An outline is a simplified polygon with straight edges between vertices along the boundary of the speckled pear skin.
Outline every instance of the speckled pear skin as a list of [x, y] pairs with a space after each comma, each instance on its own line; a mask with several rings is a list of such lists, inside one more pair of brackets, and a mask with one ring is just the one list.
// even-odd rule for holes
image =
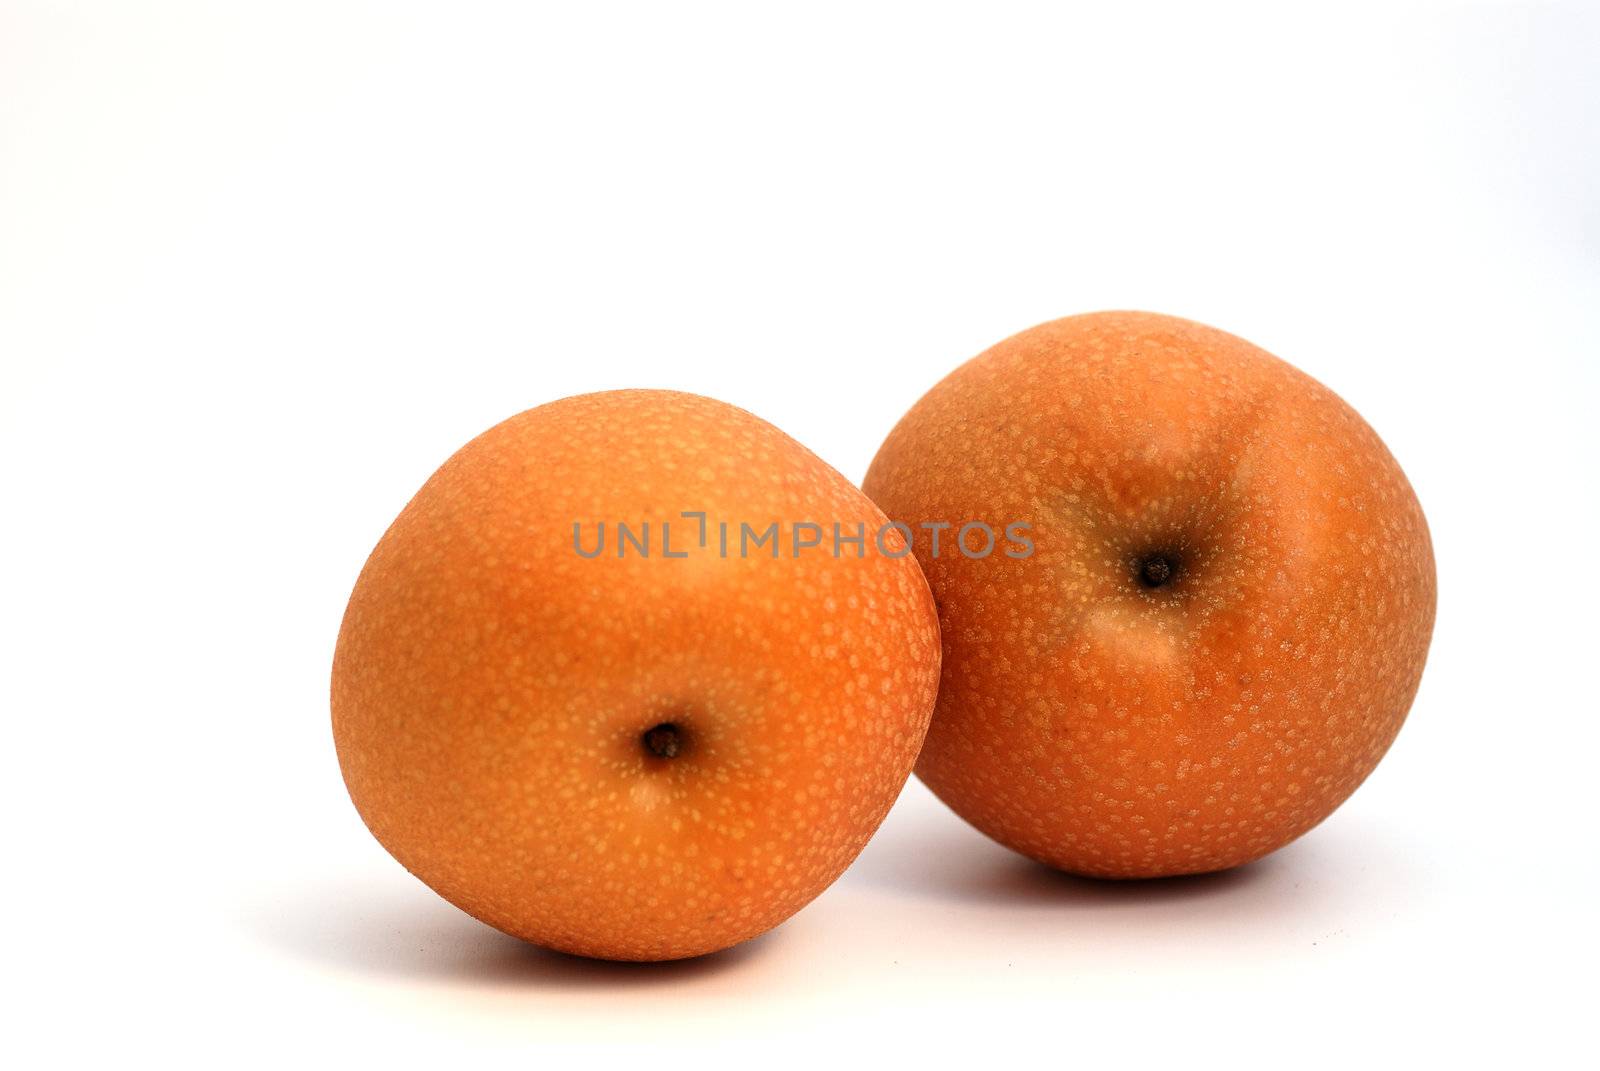
[[[501, 930], [552, 949], [615, 960], [673, 960], [723, 949], [773, 928], [823, 891], [861, 851], [904, 785], [924, 737], [938, 685], [937, 612], [914, 557], [881, 554], [870, 537], [886, 519], [858, 489], [795, 441], [747, 412], [697, 395], [639, 389], [573, 397], [513, 416], [467, 444], [435, 473], [384, 535], [358, 578], [338, 639], [332, 675], [332, 728], [349, 794], [373, 834], [404, 866], [452, 903]], [[866, 556], [824, 547], [792, 554], [719, 555], [716, 522], [780, 523], [786, 549], [796, 521], [867, 526]], [[597, 522], [652, 522], [652, 555], [582, 557], [573, 548], [574, 521], [592, 551]], [[670, 756], [655, 753], [651, 728], [674, 725]], [[680, 510], [708, 513], [707, 548]], [[674, 558], [663, 558], [659, 521], [671, 520]]]
[[1094, 877], [1137, 878], [1208, 872], [1241, 865], [1282, 847], [1328, 817], [1369, 775], [1395, 739], [1419, 686], [1435, 615], [1435, 568], [1428, 529], [1412, 487], [1374, 431], [1331, 391], [1274, 356], [1232, 335], [1189, 321], [1141, 312], [1108, 312], [1064, 318], [1018, 334], [963, 365], [924, 396], [889, 435], [863, 483], [868, 494], [896, 520], [975, 518], [1032, 522], [1033, 557], [970, 560], [947, 550], [934, 560], [924, 532], [913, 542], [940, 608], [945, 658], [935, 717], [915, 772], [956, 813], [999, 842], [1056, 868]]

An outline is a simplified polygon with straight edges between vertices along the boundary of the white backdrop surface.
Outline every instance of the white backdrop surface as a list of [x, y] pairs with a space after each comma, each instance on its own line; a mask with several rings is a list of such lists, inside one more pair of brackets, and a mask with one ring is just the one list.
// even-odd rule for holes
[[[117, 1062], [521, 1066], [557, 1045], [590, 1062], [827, 1062], [1369, 1064], [1399, 1058], [1593, 1056], [1595, 841], [1596, 402], [1600, 400], [1600, 18], [1594, 5], [690, 5], [12, 3], [0, 4], [0, 674], [10, 1023], [0, 1044], [26, 1066]], [[460, 915], [403, 872], [367, 834], [342, 790], [327, 723], [328, 666], [344, 600], [368, 551], [411, 492], [461, 442], [513, 412], [571, 393], [629, 385], [697, 390], [756, 411], [857, 480], [898, 415], [946, 371], [1007, 334], [1058, 315], [1118, 306], [1170, 311], [1242, 334], [1321, 378], [1365, 414], [1407, 469], [1432, 524], [1441, 582], [1435, 646], [1411, 720], [1377, 773], [1335, 817], [1287, 850], [1233, 874], [1125, 888], [1060, 877], [989, 844], [913, 783], [875, 840], [839, 884], [770, 936], [716, 958], [658, 967], [593, 964], [525, 947]]]

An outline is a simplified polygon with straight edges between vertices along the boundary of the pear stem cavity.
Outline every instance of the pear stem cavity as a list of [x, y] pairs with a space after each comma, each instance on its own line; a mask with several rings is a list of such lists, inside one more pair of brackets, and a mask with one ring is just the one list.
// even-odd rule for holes
[[683, 735], [679, 727], [672, 723], [668, 722], [659, 724], [647, 730], [641, 737], [642, 746], [649, 754], [662, 759], [671, 759], [677, 757], [683, 746]]
[[1156, 589], [1164, 587], [1171, 583], [1177, 572], [1177, 562], [1171, 555], [1158, 553], [1145, 556], [1136, 563], [1137, 578], [1145, 588]]

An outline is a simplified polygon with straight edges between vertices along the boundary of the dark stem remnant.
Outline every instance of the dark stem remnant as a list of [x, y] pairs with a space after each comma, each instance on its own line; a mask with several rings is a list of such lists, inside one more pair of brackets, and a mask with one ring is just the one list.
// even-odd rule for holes
[[651, 728], [644, 733], [641, 739], [642, 744], [646, 751], [658, 758], [671, 759], [679, 754], [683, 744], [683, 735], [679, 727], [672, 723], [661, 723]]
[[1144, 556], [1136, 564], [1138, 580], [1144, 586], [1152, 589], [1164, 587], [1174, 579], [1177, 571], [1177, 564], [1175, 559], [1168, 555], [1158, 553]]

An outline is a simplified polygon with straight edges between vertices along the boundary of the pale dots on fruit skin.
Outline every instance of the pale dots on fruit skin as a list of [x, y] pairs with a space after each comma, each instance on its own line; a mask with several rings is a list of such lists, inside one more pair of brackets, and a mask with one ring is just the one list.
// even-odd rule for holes
[[[1325, 388], [1248, 343], [1197, 324], [1147, 314], [1110, 313], [1057, 321], [1008, 340], [958, 370], [926, 395], [890, 435], [863, 487], [895, 519], [953, 515], [1032, 520], [1037, 553], [1026, 561], [929, 559], [925, 543], [915, 545], [941, 607], [947, 653], [939, 702], [917, 773], [954, 809], [996, 839], [1054, 865], [1088, 874], [1127, 877], [1221, 869], [1265, 854], [1319, 822], [1363, 780], [1393, 740], [1417, 687], [1432, 625], [1435, 580], [1426, 527], [1409, 486], [1371, 429]], [[1180, 574], [1169, 586], [1151, 592], [1132, 582], [1134, 558], [1155, 551], [1177, 554]]]
[[[850, 484], [772, 426], [718, 402], [669, 392], [631, 391], [566, 400], [513, 418], [470, 443], [431, 479], [377, 546], [351, 600], [334, 665], [335, 734], [350, 793], [374, 833], [409, 869], [462, 908], [505, 931], [554, 948], [612, 958], [665, 959], [714, 951], [771, 928], [823, 890], [864, 845], [909, 775], [934, 698], [939, 650], [931, 597], [912, 559], [721, 560], [713, 557], [584, 560], [570, 549], [572, 521], [660, 519], [703, 508], [714, 518], [862, 522], [872, 531], [883, 518]], [[681, 726], [682, 750], [669, 760], [647, 755], [640, 734], [663, 721]], [[826, 624], [830, 657], [805, 652]]]

